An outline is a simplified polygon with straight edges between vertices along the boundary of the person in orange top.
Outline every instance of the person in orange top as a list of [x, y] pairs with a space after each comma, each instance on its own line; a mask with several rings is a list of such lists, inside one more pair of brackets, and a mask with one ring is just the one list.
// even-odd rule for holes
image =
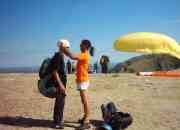
[[89, 53], [86, 49], [86, 51], [82, 52], [78, 55], [78, 60], [76, 70], [77, 71], [76, 74], [76, 79], [77, 83], [85, 82], [89, 82], [88, 70], [89, 62]]
[[86, 129], [90, 128], [90, 111], [89, 98], [87, 92], [87, 90], [89, 86], [89, 80], [88, 69], [90, 57], [89, 52], [91, 52], [91, 56], [93, 56], [93, 51], [91, 51], [92, 45], [91, 47], [91, 42], [88, 40], [82, 40], [80, 46], [81, 53], [77, 55], [70, 52], [69, 49], [65, 48], [64, 49], [64, 53], [69, 57], [74, 60], [77, 60], [76, 72], [76, 76], [77, 90], [80, 91], [80, 95], [82, 104], [83, 104], [84, 114], [83, 118], [78, 121], [81, 123], [80, 129]]

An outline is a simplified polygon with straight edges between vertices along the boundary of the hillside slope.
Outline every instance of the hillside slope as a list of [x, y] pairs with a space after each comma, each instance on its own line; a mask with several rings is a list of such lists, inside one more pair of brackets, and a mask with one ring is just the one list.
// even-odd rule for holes
[[150, 55], [143, 55], [132, 58], [122, 63], [117, 64], [111, 71], [114, 72], [131, 72], [148, 71], [154, 71], [169, 70], [173, 70], [179, 68], [180, 68], [180, 60], [175, 57], [165, 54], [152, 54]]

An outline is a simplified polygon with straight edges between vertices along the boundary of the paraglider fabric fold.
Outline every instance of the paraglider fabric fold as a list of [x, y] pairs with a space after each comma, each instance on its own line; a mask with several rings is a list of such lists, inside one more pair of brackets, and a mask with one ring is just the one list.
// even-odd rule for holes
[[137, 75], [142, 76], [159, 76], [162, 77], [160, 76], [165, 77], [180, 77], [180, 71], [156, 71], [152, 72], [138, 72]]

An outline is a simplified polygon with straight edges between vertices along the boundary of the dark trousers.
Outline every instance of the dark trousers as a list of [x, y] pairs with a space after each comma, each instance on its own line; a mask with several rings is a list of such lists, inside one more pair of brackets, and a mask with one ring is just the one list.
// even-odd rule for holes
[[108, 71], [108, 65], [104, 64], [106, 65], [102, 65], [102, 73], [107, 73]]
[[[56, 124], [61, 124], [63, 120], [63, 116], [65, 101], [65, 97], [67, 97], [63, 94], [59, 92], [57, 92], [56, 99], [55, 98], [54, 112], [53, 117], [55, 125]], [[63, 82], [63, 83], [66, 88], [66, 82]]]
[[61, 94], [57, 94], [57, 96], [55, 100], [54, 113], [53, 117], [54, 119], [54, 123], [59, 124], [63, 121], [63, 116], [65, 101], [65, 95]]

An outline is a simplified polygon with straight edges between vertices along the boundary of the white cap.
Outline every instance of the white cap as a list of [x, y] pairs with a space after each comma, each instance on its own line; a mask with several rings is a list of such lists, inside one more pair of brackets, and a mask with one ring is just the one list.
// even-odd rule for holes
[[61, 39], [57, 41], [57, 44], [58, 46], [61, 45], [64, 47], [70, 47], [70, 42], [68, 40], [64, 39]]

